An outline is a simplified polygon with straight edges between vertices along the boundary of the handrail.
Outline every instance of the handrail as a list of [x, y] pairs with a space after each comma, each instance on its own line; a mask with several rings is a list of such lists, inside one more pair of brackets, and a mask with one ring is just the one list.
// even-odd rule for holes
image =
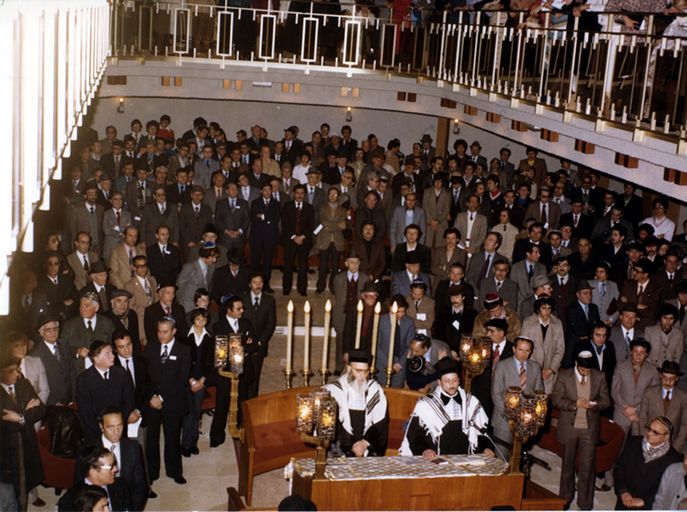
[[[684, 78], [687, 52], [687, 12], [666, 16], [661, 13], [611, 12], [595, 13], [601, 24], [590, 26], [590, 17], [561, 18], [561, 12], [541, 12], [533, 17], [529, 11], [507, 11], [496, 9], [444, 11], [414, 20], [396, 17], [392, 10], [383, 18], [367, 17], [364, 4], [342, 3], [351, 13], [325, 11], [334, 5], [326, 2], [268, 1], [262, 9], [224, 3], [209, 6], [187, 2], [146, 1], [133, 4], [117, 0], [112, 3], [112, 55], [118, 57], [149, 57], [204, 58], [221, 65], [235, 61], [308, 67], [350, 74], [355, 69], [407, 73], [578, 113], [595, 118], [683, 137], [687, 120], [687, 82]], [[615, 15], [643, 16], [642, 32], [616, 23]]]

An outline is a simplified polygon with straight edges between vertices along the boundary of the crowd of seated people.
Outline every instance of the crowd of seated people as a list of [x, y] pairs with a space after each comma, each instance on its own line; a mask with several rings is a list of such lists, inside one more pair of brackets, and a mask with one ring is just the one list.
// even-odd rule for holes
[[[561, 160], [559, 169], [550, 169], [534, 147], [517, 156], [504, 146], [497, 155], [483, 155], [480, 141], [457, 140], [447, 155], [435, 147], [429, 134], [417, 141], [394, 139], [383, 145], [373, 133], [356, 139], [349, 125], [335, 131], [325, 122], [309, 136], [290, 125], [274, 141], [260, 124], [228, 135], [220, 123], [197, 117], [188, 131], [176, 135], [166, 114], [158, 120], [132, 121], [129, 134], [108, 126], [102, 139], [89, 141], [68, 164], [53, 211], [65, 220], [29, 259], [12, 306], [13, 331], [2, 333], [2, 461], [2, 480], [13, 483], [19, 500], [43, 480], [39, 457], [30, 457], [30, 464], [13, 465], [20, 443], [25, 457], [36, 453], [36, 429], [52, 409], [69, 406], [76, 410], [89, 450], [79, 458], [78, 488], [64, 501], [66, 507], [90, 485], [117, 489], [107, 493], [114, 509], [142, 510], [164, 465], [167, 477], [184, 485], [183, 459], [198, 455], [199, 421], [206, 388], [216, 387], [216, 409], [209, 432], [211, 448], [225, 443], [230, 383], [214, 369], [214, 334], [240, 334], [247, 358], [239, 384], [239, 401], [258, 396], [263, 363], [276, 327], [276, 297], [293, 295], [333, 297], [334, 363], [337, 375], [367, 376], [357, 365], [370, 357], [375, 303], [382, 302], [385, 313], [379, 327], [377, 375], [383, 385], [387, 362], [392, 358], [393, 386], [433, 393], [458, 388], [453, 376], [462, 336], [490, 339], [493, 351], [487, 371], [473, 382], [472, 391], [487, 420], [504, 438], [503, 390], [514, 384], [544, 389], [571, 426], [558, 432], [565, 449], [561, 489], [567, 502], [573, 500], [575, 452], [588, 453], [597, 441], [580, 433], [597, 425], [599, 414], [613, 419], [633, 441], [643, 435], [650, 441], [628, 444], [614, 482], [621, 503], [632, 508], [657, 490], [626, 470], [636, 457], [649, 462], [687, 450], [687, 396], [684, 387], [687, 286], [684, 263], [687, 238], [667, 215], [670, 203], [659, 195], [646, 206], [633, 183], [624, 183], [622, 192], [603, 188], [601, 173]], [[588, 508], [595, 483], [588, 467], [580, 471], [581, 507]], [[390, 304], [397, 303], [397, 344], [389, 354]], [[359, 299], [364, 305], [359, 335], [355, 314]], [[316, 290], [308, 289], [309, 271], [317, 268]], [[417, 439], [409, 441], [434, 452], [439, 446]], [[355, 444], [351, 454], [369, 453], [365, 445]], [[164, 430], [164, 452], [160, 453], [160, 430]], [[585, 408], [597, 415], [583, 418]], [[661, 474], [651, 474], [656, 487]]]

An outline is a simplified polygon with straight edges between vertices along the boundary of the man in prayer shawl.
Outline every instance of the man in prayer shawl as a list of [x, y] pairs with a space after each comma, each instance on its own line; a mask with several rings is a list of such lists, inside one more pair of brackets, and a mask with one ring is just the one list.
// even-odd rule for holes
[[348, 354], [348, 364], [344, 372], [337, 381], [323, 386], [336, 401], [338, 406], [338, 411], [336, 440], [340, 450], [348, 457], [384, 456], [386, 450], [388, 425], [387, 402], [383, 389], [377, 381], [369, 379], [370, 367], [370, 357], [367, 352], [360, 350], [351, 350]]
[[399, 454], [407, 456], [414, 455], [421, 455], [427, 459], [432, 460], [442, 455], [483, 453], [494, 457], [493, 445], [485, 435], [488, 419], [478, 399], [460, 387], [458, 364], [448, 356], [437, 362], [435, 369], [438, 375], [438, 386], [433, 393], [419, 399], [412, 414]]

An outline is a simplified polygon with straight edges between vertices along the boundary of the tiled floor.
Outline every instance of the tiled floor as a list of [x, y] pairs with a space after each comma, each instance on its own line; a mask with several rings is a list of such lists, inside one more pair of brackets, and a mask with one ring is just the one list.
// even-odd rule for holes
[[[226, 487], [238, 487], [238, 473], [233, 444], [229, 441], [220, 447], [210, 449], [208, 437], [203, 435], [199, 443], [200, 454], [184, 461], [184, 475], [189, 483], [179, 486], [164, 476], [154, 484], [154, 488], [159, 497], [149, 502], [146, 510], [226, 510], [227, 502]], [[284, 388], [284, 378], [281, 372], [284, 364], [286, 336], [279, 327], [270, 344], [270, 350], [262, 373], [261, 394]], [[283, 479], [283, 470], [277, 470], [256, 477], [254, 488], [253, 507], [275, 507], [288, 492], [288, 482]], [[560, 458], [552, 453], [535, 447], [533, 454], [551, 464], [551, 472], [535, 465], [532, 471], [532, 480], [552, 491], [557, 493], [560, 470]], [[314, 292], [314, 280], [311, 274], [309, 299], [313, 308], [313, 326], [323, 325], [324, 305], [326, 299], [331, 297], [328, 292], [318, 297]], [[289, 299], [281, 295], [281, 274], [276, 270], [271, 281], [276, 293], [278, 312], [277, 326], [286, 326], [286, 304]], [[611, 491], [604, 493], [596, 492], [595, 510], [613, 510], [616, 495]], [[47, 503], [46, 507], [40, 508], [29, 506], [29, 510], [54, 510], [58, 498], [51, 489], [39, 488], [40, 495]], [[322, 336], [315, 336], [312, 341], [311, 360], [314, 367], [320, 367], [322, 348]], [[296, 336], [294, 351], [294, 369], [299, 372], [303, 363], [303, 339]], [[296, 325], [302, 325], [302, 310], [305, 299], [294, 292], [290, 297], [296, 305]], [[211, 418], [205, 415], [203, 423], [203, 431], [208, 429]], [[294, 379], [294, 386], [302, 384], [302, 376]], [[334, 351], [331, 343], [330, 354]]]

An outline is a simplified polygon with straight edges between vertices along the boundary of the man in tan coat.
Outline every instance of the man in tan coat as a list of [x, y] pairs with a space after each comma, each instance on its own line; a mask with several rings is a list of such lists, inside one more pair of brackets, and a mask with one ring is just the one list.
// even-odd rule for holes
[[146, 345], [146, 340], [144, 326], [144, 314], [146, 308], [158, 300], [157, 287], [157, 282], [153, 276], [149, 275], [148, 271], [147, 256], [140, 255], [135, 257], [133, 261], [134, 275], [126, 283], [124, 287], [132, 296], [130, 303], [130, 308], [135, 311], [138, 317], [139, 335], [142, 344]]
[[443, 172], [434, 173], [433, 180], [433, 187], [425, 189], [422, 199], [422, 205], [425, 212], [426, 222], [425, 243], [430, 249], [444, 246], [444, 232], [448, 225], [450, 217], [451, 203], [451, 194], [442, 186], [446, 177]]
[[133, 226], [129, 226], [124, 233], [123, 241], [111, 251], [108, 263], [110, 282], [115, 288], [123, 289], [125, 284], [133, 276], [133, 260], [135, 256], [141, 255], [145, 255], [145, 248], [137, 245], [138, 239], [138, 229]]

